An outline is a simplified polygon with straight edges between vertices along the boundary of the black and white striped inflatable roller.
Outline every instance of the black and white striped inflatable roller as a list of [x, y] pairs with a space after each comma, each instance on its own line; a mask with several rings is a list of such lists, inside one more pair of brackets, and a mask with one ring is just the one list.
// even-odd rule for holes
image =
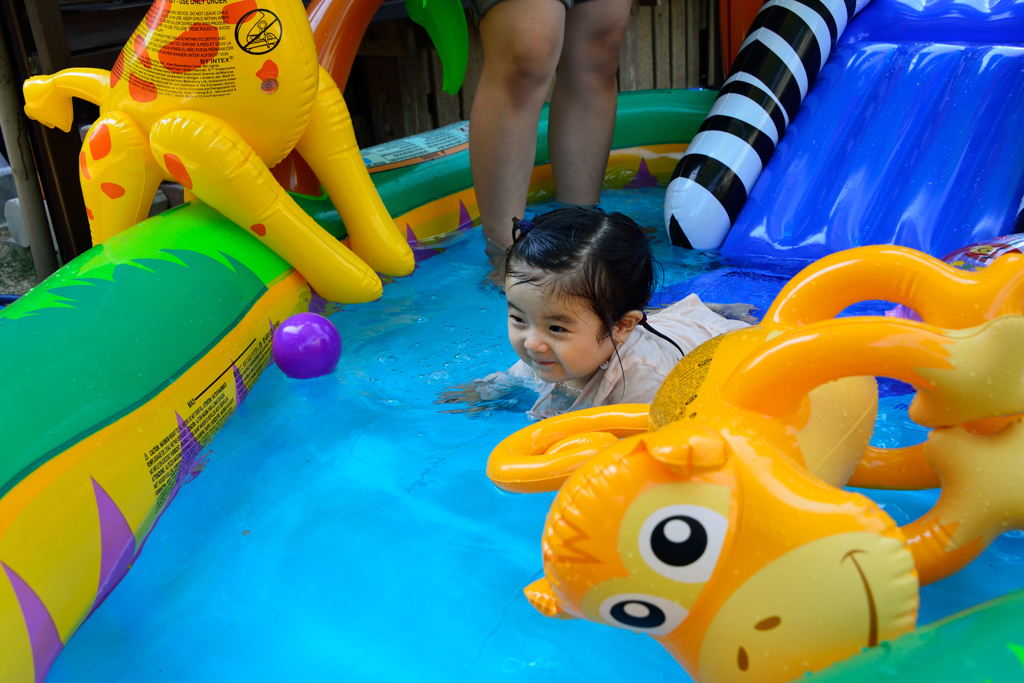
[[850, 19], [871, 0], [768, 0], [756, 17], [714, 105], [674, 171], [665, 199], [665, 223], [673, 245], [702, 250], [719, 248], [746, 201], [747, 197]]

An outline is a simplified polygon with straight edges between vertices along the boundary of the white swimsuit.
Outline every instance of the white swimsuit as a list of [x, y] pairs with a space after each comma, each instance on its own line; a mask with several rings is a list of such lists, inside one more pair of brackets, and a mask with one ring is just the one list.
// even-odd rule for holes
[[[533, 380], [540, 397], [528, 413], [530, 417], [541, 419], [592, 406], [631, 403], [650, 403], [665, 377], [680, 360], [679, 351], [667, 341], [638, 326], [610, 359], [605, 368], [598, 370], [578, 396], [569, 398], [557, 385], [540, 380], [532, 368], [521, 360], [504, 373], [494, 373], [484, 378], [484, 382], [506, 379]], [[695, 293], [683, 300], [649, 315], [648, 321], [654, 329], [675, 341], [684, 352], [688, 353], [704, 342], [723, 333], [747, 327], [747, 323], [723, 318], [706, 307]]]

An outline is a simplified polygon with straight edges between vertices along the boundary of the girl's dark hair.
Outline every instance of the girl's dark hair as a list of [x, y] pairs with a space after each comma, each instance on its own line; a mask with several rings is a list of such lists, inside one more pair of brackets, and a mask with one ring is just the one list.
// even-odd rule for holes
[[[603, 323], [605, 338], [610, 337], [615, 326], [627, 312], [635, 310], [643, 311], [650, 301], [655, 285], [655, 269], [657, 265], [644, 232], [632, 219], [618, 212], [606, 213], [600, 209], [570, 207], [557, 210], [535, 217], [532, 225], [513, 219], [513, 244], [506, 252], [506, 275], [520, 282], [553, 287], [557, 293], [584, 300]], [[649, 326], [645, 320], [642, 324], [648, 330], [667, 340], [679, 349], [677, 344]]]

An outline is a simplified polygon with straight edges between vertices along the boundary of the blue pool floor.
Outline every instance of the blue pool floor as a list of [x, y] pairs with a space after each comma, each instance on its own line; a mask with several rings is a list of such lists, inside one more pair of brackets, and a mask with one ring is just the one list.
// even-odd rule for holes
[[[485, 459], [498, 440], [529, 423], [524, 413], [534, 398], [524, 389], [471, 415], [434, 402], [446, 388], [510, 366], [516, 359], [507, 341], [505, 303], [500, 291], [487, 284], [481, 231], [472, 229], [420, 266], [413, 276], [389, 283], [380, 302], [349, 307], [331, 316], [345, 343], [341, 362], [333, 375], [309, 381], [290, 380], [272, 365], [207, 450], [208, 464], [198, 477], [183, 488], [150, 537], [143, 554], [122, 583], [70, 641], [52, 668], [48, 683], [140, 681], [396, 681], [438, 682], [534, 681], [689, 680], [674, 661], [650, 638], [590, 623], [544, 619], [526, 603], [521, 589], [541, 575], [540, 536], [552, 494], [514, 496], [495, 489], [484, 476]], [[667, 303], [695, 290], [707, 301], [752, 303], [764, 309], [801, 264], [726, 261], [715, 255], [689, 253], [669, 247], [660, 229], [662, 189], [606, 192], [604, 207], [628, 213], [653, 231], [655, 253], [665, 267], [665, 284], [657, 300]], [[921, 624], [929, 622], [1024, 585], [1024, 537], [1004, 535], [964, 572], [922, 590]], [[877, 444], [893, 446], [920, 441], [924, 433], [905, 418], [906, 387], [885, 382]], [[934, 502], [936, 492], [868, 492], [901, 524], [919, 516]], [[880, 312], [884, 305], [874, 302], [853, 312]]]

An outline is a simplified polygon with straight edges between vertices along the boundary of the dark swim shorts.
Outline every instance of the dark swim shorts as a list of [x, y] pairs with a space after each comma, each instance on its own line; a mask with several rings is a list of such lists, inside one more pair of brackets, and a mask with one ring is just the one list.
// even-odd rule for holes
[[[475, 21], [478, 23], [489, 10], [504, 0], [469, 0], [469, 4]], [[582, 2], [587, 0], [556, 0], [566, 7], [566, 11], [572, 10], [573, 5]]]

